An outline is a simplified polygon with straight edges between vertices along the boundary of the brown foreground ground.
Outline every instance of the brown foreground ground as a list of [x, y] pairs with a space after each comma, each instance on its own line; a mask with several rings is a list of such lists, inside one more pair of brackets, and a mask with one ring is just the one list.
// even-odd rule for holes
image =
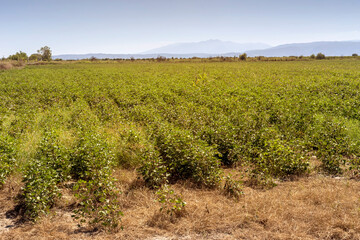
[[21, 186], [21, 182], [12, 177], [0, 192], [0, 239], [155, 239], [159, 240], [180, 239], [360, 239], [360, 182], [341, 178], [334, 178], [319, 176], [306, 177], [295, 181], [279, 183], [277, 187], [267, 190], [257, 190], [245, 187], [243, 196], [238, 202], [227, 197], [219, 190], [193, 189], [180, 184], [173, 186], [176, 192], [181, 194], [184, 200], [187, 201], [186, 212], [183, 217], [171, 220], [167, 215], [158, 213], [160, 206], [153, 191], [149, 190], [137, 183], [135, 172], [127, 171], [121, 171], [117, 175], [123, 191], [121, 198], [124, 215], [122, 219], [123, 230], [115, 232], [90, 231], [85, 228], [79, 228], [76, 221], [71, 218], [71, 210], [70, 206], [73, 199], [65, 193], [62, 200], [51, 213], [35, 224], [19, 222], [14, 210], [15, 205], [14, 199]]

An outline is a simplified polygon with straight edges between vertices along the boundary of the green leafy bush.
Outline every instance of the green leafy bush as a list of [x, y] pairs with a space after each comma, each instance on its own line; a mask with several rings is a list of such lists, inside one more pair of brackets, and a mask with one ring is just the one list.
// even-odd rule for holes
[[91, 132], [83, 132], [75, 147], [71, 157], [72, 168], [71, 172], [74, 178], [78, 180], [74, 187], [75, 195], [80, 201], [79, 204], [79, 208], [74, 211], [74, 217], [81, 220], [81, 222], [86, 222], [92, 225], [114, 228], [118, 226], [122, 213], [119, 208], [117, 197], [119, 193], [114, 184], [115, 180], [111, 175], [115, 157], [109, 146], [103, 138], [99, 134]]
[[168, 167], [162, 160], [159, 156], [159, 154], [156, 150], [152, 149], [144, 153], [144, 157], [142, 167], [138, 168], [138, 172], [142, 175], [143, 180], [144, 180], [146, 185], [151, 188], [156, 188], [160, 187], [164, 184], [168, 183], [168, 177], [170, 176]]
[[233, 166], [240, 162], [240, 158], [235, 150], [239, 142], [236, 140], [237, 135], [236, 131], [240, 130], [234, 126], [232, 126], [224, 121], [218, 121], [209, 126], [204, 129], [202, 133], [200, 133], [202, 139], [212, 146], [216, 146], [217, 150], [219, 153], [215, 155], [220, 159], [222, 164], [226, 166]]
[[23, 189], [23, 197], [22, 202], [25, 209], [25, 216], [32, 220], [36, 220], [40, 215], [48, 213], [49, 209], [54, 205], [56, 199], [60, 198], [61, 196], [60, 190], [58, 186], [59, 179], [56, 178], [57, 173], [55, 169], [53, 169], [47, 164], [38, 160], [33, 160], [28, 166], [23, 177], [23, 181], [25, 185]]
[[24, 174], [23, 181], [25, 185], [23, 189], [23, 203], [25, 210], [25, 215], [30, 219], [35, 220], [42, 214], [47, 213], [54, 204], [56, 199], [61, 198], [61, 188], [60, 183], [72, 179], [77, 181], [74, 187], [75, 195], [80, 201], [79, 208], [75, 210], [75, 217], [83, 222], [106, 227], [117, 227], [119, 222], [119, 217], [122, 213], [119, 209], [117, 199], [118, 193], [114, 184], [115, 180], [111, 177], [112, 167], [114, 160], [114, 155], [104, 139], [98, 134], [91, 132], [79, 132], [80, 137], [71, 149], [66, 148], [59, 140], [59, 136], [53, 131], [46, 132], [40, 143], [34, 158], [27, 166]]
[[106, 178], [110, 177], [111, 173], [111, 168], [114, 164], [115, 157], [113, 152], [110, 147], [107, 143], [99, 134], [89, 131], [85, 131], [81, 132], [79, 138], [75, 144], [71, 156], [71, 173], [74, 179], [91, 180], [97, 179]]
[[57, 183], [70, 179], [70, 172], [69, 151], [59, 143], [58, 136], [54, 131], [50, 131], [46, 132], [40, 143], [33, 160], [31, 160], [24, 172], [23, 181], [25, 185], [23, 189], [23, 203], [25, 210], [25, 215], [29, 218], [35, 220], [39, 217], [40, 214], [46, 214], [55, 202], [55, 200], [61, 196], [60, 190]]
[[14, 169], [16, 165], [16, 161], [15, 158], [16, 152], [14, 140], [11, 137], [0, 134], [0, 187], [4, 184], [6, 179], [11, 173]]
[[215, 156], [217, 152], [213, 147], [209, 146], [203, 141], [194, 137], [190, 132], [166, 126], [163, 126], [154, 133], [155, 145], [160, 155], [161, 159], [168, 169], [169, 177], [169, 182], [175, 182], [179, 180], [184, 180], [189, 179], [195, 183], [209, 187], [213, 187], [219, 184], [221, 174], [220, 167], [220, 163]]
[[174, 190], [170, 189], [168, 185], [165, 184], [156, 192], [157, 196], [157, 201], [161, 204], [160, 211], [160, 212], [164, 212], [172, 217], [172, 216], [179, 217], [183, 215], [185, 211], [186, 202], [180, 197], [182, 196], [177, 195]]
[[345, 157], [352, 154], [351, 149], [351, 143], [345, 127], [343, 122], [339, 121], [338, 119], [331, 116], [318, 115], [317, 120], [310, 130], [312, 134], [310, 135], [307, 141], [310, 147], [312, 147], [319, 159], [321, 159], [323, 168], [325, 171], [331, 174], [338, 174], [342, 172], [342, 167], [345, 163]]
[[325, 55], [321, 53], [319, 53], [316, 55], [316, 59], [319, 60], [325, 59]]
[[103, 178], [101, 179], [97, 179], [85, 181], [86, 180], [79, 180], [76, 184], [73, 189], [76, 193], [75, 195], [80, 201], [79, 206], [76, 210], [75, 208], [73, 217], [76, 219], [80, 219], [80, 223], [86, 223], [90, 224], [94, 226], [100, 226], [108, 228], [115, 228], [119, 226], [120, 218], [123, 214], [119, 207], [119, 203], [117, 199], [119, 193], [116, 188], [114, 184], [114, 179], [110, 178]]
[[244, 53], [240, 55], [239, 58], [240, 60], [245, 61], [246, 61], [247, 57], [247, 55], [248, 54]]
[[237, 200], [244, 194], [242, 190], [243, 188], [242, 183], [241, 181], [237, 181], [232, 179], [231, 176], [227, 176], [225, 179], [224, 190], [225, 194], [231, 197], [232, 197]]
[[265, 141], [264, 148], [260, 153], [258, 158], [254, 159], [255, 167], [256, 171], [264, 172], [266, 174], [277, 177], [286, 177], [290, 175], [299, 175], [304, 173], [308, 168], [309, 164], [300, 154], [295, 152], [288, 146], [282, 141], [278, 139], [270, 139]]

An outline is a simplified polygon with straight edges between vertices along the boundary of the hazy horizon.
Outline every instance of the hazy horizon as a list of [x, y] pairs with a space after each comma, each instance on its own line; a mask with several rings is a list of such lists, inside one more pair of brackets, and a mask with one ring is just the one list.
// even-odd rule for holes
[[153, 49], [176, 43], [205, 41], [211, 39], [241, 43], [262, 43], [274, 46], [290, 43], [303, 43], [319, 41], [360, 41], [360, 18], [357, 12], [360, 7], [360, 1], [321, 0], [315, 1], [306, 0], [300, 1], [277, 0], [273, 1], [258, 0], [246, 1], [225, 0], [221, 1], [216, 0], [178, 1], [173, 0], [135, 1], [116, 1], [106, 0], [102, 1], [86, 0], [70, 1], [40, 0], [34, 1], [18, 0], [16, 1], [3, 1], [0, 10], [0, 18], [2, 33], [0, 40], [0, 57], [9, 55], [21, 50], [29, 54], [34, 53], [41, 47], [47, 45], [52, 49], [54, 55], [66, 54], [107, 53], [138, 54]]

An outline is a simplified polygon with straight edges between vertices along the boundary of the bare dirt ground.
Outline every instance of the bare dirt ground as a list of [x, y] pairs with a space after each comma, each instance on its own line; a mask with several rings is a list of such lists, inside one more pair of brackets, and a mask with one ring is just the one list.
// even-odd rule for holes
[[178, 184], [173, 186], [176, 192], [181, 194], [186, 203], [186, 213], [181, 218], [171, 218], [165, 214], [159, 212], [160, 204], [155, 201], [156, 197], [154, 192], [144, 187], [136, 178], [136, 172], [123, 170], [117, 173], [119, 184], [122, 188], [121, 203], [124, 214], [122, 221], [123, 230], [119, 230], [115, 232], [93, 231], [91, 229], [78, 227], [77, 223], [71, 216], [71, 205], [74, 201], [69, 193], [64, 192], [62, 198], [52, 212], [34, 224], [19, 221], [20, 217], [16, 213], [16, 203], [15, 198], [21, 187], [21, 181], [14, 177], [0, 190], [0, 239], [147, 239], [151, 240], [192, 239], [360, 239], [360, 182], [343, 178], [332, 178], [319, 175], [301, 178], [295, 181], [282, 182], [270, 190], [258, 190], [245, 187], [243, 195], [238, 202], [225, 196], [221, 190], [196, 189], [187, 187], [183, 184]]

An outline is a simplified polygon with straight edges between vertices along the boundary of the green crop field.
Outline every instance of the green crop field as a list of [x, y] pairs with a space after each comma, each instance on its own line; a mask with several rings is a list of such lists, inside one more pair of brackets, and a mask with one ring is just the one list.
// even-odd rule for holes
[[[213, 189], [224, 188], [228, 194], [237, 198], [241, 196], [242, 185], [266, 188], [272, 187], [277, 182], [316, 173], [334, 176], [358, 177], [360, 166], [360, 60], [355, 58], [346, 59], [278, 62], [194, 62], [165, 62], [157, 63], [148, 61], [120, 62], [76, 62], [42, 65], [29, 65], [22, 69], [0, 70], [0, 184], [5, 184], [10, 177], [16, 175], [21, 177], [23, 186], [18, 200], [27, 219], [37, 220], [54, 207], [65, 189], [69, 189], [78, 200], [73, 216], [90, 223], [113, 227], [117, 226], [123, 212], [118, 203], [122, 196], [113, 174], [113, 170], [135, 169], [143, 185], [158, 192], [158, 200], [169, 214], [180, 215], [189, 199], [183, 199], [172, 190], [171, 185], [185, 181], [191, 187]], [[242, 177], [236, 178], [225, 174], [230, 169], [236, 170]]]

